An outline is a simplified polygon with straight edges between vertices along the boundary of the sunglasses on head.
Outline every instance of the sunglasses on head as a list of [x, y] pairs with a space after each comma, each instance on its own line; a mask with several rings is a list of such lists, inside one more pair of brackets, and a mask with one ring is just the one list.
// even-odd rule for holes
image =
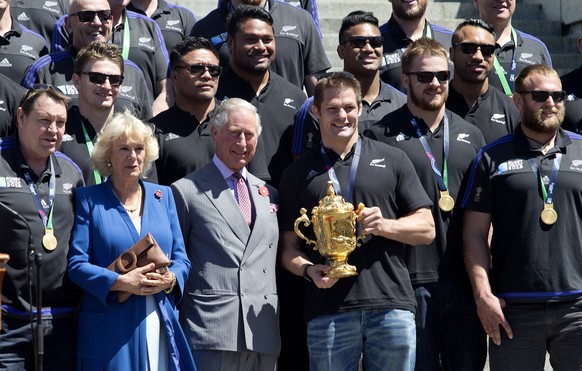
[[41, 83], [37, 83], [30, 87], [25, 94], [21, 100], [20, 105], [21, 106], [27, 101], [35, 96], [39, 93], [48, 91], [50, 90], [64, 95], [64, 93], [57, 87], [49, 84]]
[[71, 16], [77, 16], [80, 22], [86, 23], [91, 22], [94, 20], [96, 15], [97, 15], [101, 22], [107, 22], [111, 20], [112, 18], [112, 12], [109, 10], [101, 10], [97, 11], [80, 11], [76, 13], [71, 14]]
[[199, 77], [203, 75], [207, 71], [213, 79], [219, 77], [222, 71], [222, 67], [218, 65], [193, 64], [190, 65], [180, 65], [175, 67], [175, 69], [180, 69], [180, 68], [188, 70], [191, 75], [195, 77]]
[[491, 44], [486, 44], [468, 43], [462, 42], [464, 43], [457, 43], [453, 44], [454, 47], [461, 46], [461, 51], [465, 54], [472, 55], [476, 53], [478, 49], [481, 50], [482, 55], [486, 57], [493, 55], [498, 46]]
[[108, 80], [111, 86], [117, 86], [121, 85], [124, 79], [123, 75], [106, 74], [98, 72], [81, 72], [81, 74], [88, 75], [88, 78], [91, 83], [100, 85], [105, 83], [106, 80]]
[[410, 72], [405, 75], [415, 75], [420, 83], [431, 83], [435, 76], [440, 83], [448, 82], [450, 76], [450, 72], [448, 71], [439, 71], [435, 72], [429, 71], [424, 71], [420, 72]]
[[383, 44], [383, 36], [354, 36], [344, 40], [341, 44], [349, 43], [354, 48], [363, 48], [367, 43], [373, 48], [380, 48]]
[[530, 94], [532, 98], [535, 102], [542, 103], [546, 102], [550, 95], [555, 103], [559, 103], [564, 101], [566, 96], [566, 91], [552, 91], [534, 90], [531, 91], [516, 91], [517, 93], [524, 94]]

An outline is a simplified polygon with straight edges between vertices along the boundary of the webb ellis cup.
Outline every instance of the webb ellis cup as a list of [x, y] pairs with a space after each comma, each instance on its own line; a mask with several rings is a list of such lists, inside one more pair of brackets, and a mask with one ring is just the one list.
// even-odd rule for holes
[[[307, 217], [305, 208], [301, 208], [300, 212], [301, 216], [297, 218], [294, 224], [294, 230], [297, 235], [308, 243], [314, 245], [314, 250], [318, 250], [321, 255], [328, 259], [331, 269], [327, 272], [326, 276], [334, 278], [339, 278], [353, 276], [358, 274], [355, 266], [347, 264], [347, 257], [356, 247], [361, 245], [358, 241], [364, 238], [364, 235], [356, 237], [356, 219], [357, 215], [364, 207], [363, 203], [359, 203], [357, 211], [354, 211], [354, 207], [351, 203], [347, 202], [341, 196], [336, 195], [331, 181], [328, 181], [327, 196], [319, 201], [319, 206], [312, 208], [312, 220]], [[298, 229], [301, 222], [305, 227], [313, 223], [313, 228], [317, 241], [310, 240]]]

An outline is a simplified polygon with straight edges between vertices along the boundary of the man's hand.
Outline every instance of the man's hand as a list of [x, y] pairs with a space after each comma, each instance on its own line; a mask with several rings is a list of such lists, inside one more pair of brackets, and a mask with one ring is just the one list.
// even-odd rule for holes
[[501, 335], [500, 324], [505, 330], [509, 339], [513, 339], [513, 335], [511, 327], [507, 321], [502, 310], [506, 305], [505, 300], [490, 293], [479, 297], [476, 300], [477, 312], [483, 327], [485, 331], [491, 338], [496, 345], [501, 345]]
[[307, 267], [307, 273], [312, 280], [315, 285], [319, 288], [324, 288], [322, 289], [331, 288], [338, 280], [338, 278], [331, 278], [324, 275], [332, 268], [326, 265], [316, 264]]

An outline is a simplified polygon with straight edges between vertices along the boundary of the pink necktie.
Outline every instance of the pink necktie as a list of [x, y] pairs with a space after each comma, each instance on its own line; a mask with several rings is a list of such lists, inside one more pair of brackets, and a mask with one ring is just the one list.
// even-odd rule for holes
[[250, 226], [252, 222], [252, 208], [248, 188], [245, 180], [239, 172], [235, 172], [231, 176], [237, 180], [236, 185], [237, 196], [238, 200], [238, 204], [248, 225]]

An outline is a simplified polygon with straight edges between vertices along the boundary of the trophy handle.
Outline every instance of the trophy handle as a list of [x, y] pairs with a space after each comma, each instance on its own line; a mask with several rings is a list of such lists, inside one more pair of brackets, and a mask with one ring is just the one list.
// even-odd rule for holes
[[[361, 235], [356, 238], [356, 247], [360, 247], [361, 245], [360, 241], [362, 241], [366, 236], [366, 234], [362, 232]], [[355, 211], [358, 216], [360, 212], [365, 208], [364, 204], [360, 202], [356, 211]]]
[[315, 241], [311, 240], [304, 236], [304, 235], [300, 230], [298, 225], [302, 222], [305, 227], [309, 226], [311, 222], [307, 216], [306, 214], [307, 210], [305, 208], [301, 208], [300, 211], [301, 216], [296, 219], [294, 225], [294, 230], [295, 232], [299, 237], [307, 242], [307, 244], [312, 244], [314, 245], [313, 250], [317, 249], [317, 245]]

